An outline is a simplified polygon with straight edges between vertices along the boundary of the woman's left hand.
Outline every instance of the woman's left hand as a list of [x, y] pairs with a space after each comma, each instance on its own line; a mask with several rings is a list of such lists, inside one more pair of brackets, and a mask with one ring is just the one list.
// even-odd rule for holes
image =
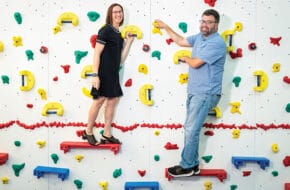
[[137, 37], [135, 35], [129, 32], [127, 33], [126, 34], [126, 40], [131, 41], [129, 42], [133, 42], [135, 37]]

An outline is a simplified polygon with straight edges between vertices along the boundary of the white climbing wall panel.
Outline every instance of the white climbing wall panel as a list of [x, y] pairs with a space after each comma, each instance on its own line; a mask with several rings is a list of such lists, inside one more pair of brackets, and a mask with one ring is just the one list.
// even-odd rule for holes
[[[289, 170], [283, 163], [283, 159], [290, 154], [289, 138], [290, 134], [290, 106], [289, 85], [290, 69], [289, 64], [290, 56], [289, 40], [290, 24], [287, 20], [290, 9], [290, 0], [256, 0], [242, 1], [234, 0], [216, 1], [214, 7], [207, 4], [207, 0], [192, 1], [188, 0], [179, 1], [151, 0], [147, 1], [105, 0], [94, 1], [88, 0], [74, 0], [70, 1], [58, 0], [32, 0], [28, 1], [2, 0], [0, 4], [0, 98], [0, 153], [8, 153], [9, 159], [0, 166], [0, 189], [12, 190], [24, 187], [28, 189], [57, 190], [78, 189], [73, 180], [83, 181], [82, 190], [102, 189], [99, 182], [108, 182], [108, 190], [122, 190], [126, 181], [158, 181], [162, 190], [206, 189], [203, 183], [212, 182], [212, 189], [222, 190], [227, 189], [242, 189], [261, 190], [284, 189], [285, 183], [290, 183]], [[209, 115], [201, 134], [200, 152], [201, 168], [210, 169], [225, 169], [228, 177], [222, 183], [216, 177], [195, 177], [167, 180], [165, 176], [165, 168], [178, 164], [183, 144], [183, 131], [181, 127], [185, 117], [186, 84], [179, 83], [179, 75], [187, 72], [187, 65], [173, 63], [173, 56], [179, 50], [183, 49], [172, 43], [166, 43], [169, 38], [163, 30], [163, 35], [152, 33], [154, 19], [162, 19], [181, 35], [188, 36], [199, 31], [199, 20], [203, 11], [209, 8], [214, 8], [220, 12], [221, 20], [219, 27], [219, 33], [234, 29], [236, 22], [242, 23], [242, 30], [235, 32], [232, 38], [233, 53], [237, 53], [238, 48], [242, 49], [241, 56], [233, 59], [229, 54], [226, 61], [223, 85], [223, 95], [219, 104], [222, 114], [221, 119]], [[82, 141], [75, 132], [84, 129], [91, 100], [81, 92], [83, 88], [90, 89], [90, 77], [82, 78], [80, 73], [86, 65], [92, 64], [93, 52], [90, 39], [104, 23], [108, 6], [115, 2], [123, 4], [125, 15], [124, 25], [136, 25], [142, 30], [142, 39], [135, 39], [125, 65], [120, 71], [124, 95], [119, 102], [114, 121], [117, 126], [113, 128], [114, 135], [121, 139], [123, 143], [119, 152], [115, 155], [112, 151], [105, 149], [72, 149], [66, 153], [59, 149], [63, 141]], [[231, 161], [232, 156], [264, 157], [270, 160], [270, 165], [264, 171], [257, 163], [247, 163], [237, 170]], [[70, 172], [68, 178], [63, 181], [56, 175], [46, 174], [38, 179], [32, 172], [38, 166], [68, 168]], [[70, 23], [64, 23], [55, 35], [52, 30], [57, 24], [57, 20], [63, 12], [71, 12], [77, 15], [79, 23], [76, 27]], [[146, 106], [139, 100], [139, 89], [146, 84], [152, 84], [151, 97], [154, 102], [153, 106]], [[18, 72], [28, 70], [34, 75], [35, 83], [30, 91], [21, 91], [22, 79]], [[63, 116], [52, 114], [45, 116], [41, 114], [45, 105], [51, 102], [58, 102], [64, 107]], [[268, 77], [268, 84], [263, 92], [259, 92], [252, 90], [257, 84], [258, 77], [252, 74], [256, 71], [263, 71]], [[100, 16], [96, 21], [91, 21], [86, 14], [91, 11], [97, 12]], [[145, 64], [149, 70], [147, 74], [138, 72], [139, 64]], [[168, 150], [163, 147], [169, 142], [177, 145], [180, 149]], [[13, 37], [22, 37], [22, 46], [14, 46]], [[74, 51], [86, 52], [88, 54], [77, 61]], [[177, 26], [183, 21], [188, 26], [186, 34]], [[12, 166], [24, 164], [17, 177]], [[22, 23], [18, 24], [13, 15], [18, 12], [22, 17]], [[46, 93], [46, 99], [42, 99], [37, 90], [44, 89]], [[240, 133], [239, 138], [233, 138], [232, 133], [235, 127]], [[276, 154], [272, 151], [272, 144], [277, 144], [280, 149]], [[99, 139], [102, 128], [97, 127], [94, 134]], [[233, 82], [234, 77], [240, 77], [241, 81], [237, 87]], [[240, 102], [240, 107], [234, 110], [230, 103]], [[96, 122], [103, 123], [103, 109]], [[55, 164], [51, 157], [54, 153], [60, 158]], [[25, 52], [30, 50], [34, 53], [32, 61]], [[119, 169], [123, 172], [118, 177], [114, 177], [114, 171]], [[248, 47], [250, 43], [255, 43], [257, 48], [251, 51]], [[40, 53], [41, 46], [49, 48], [47, 53]], [[273, 69], [274, 64], [280, 64], [280, 69], [277, 73]], [[150, 45], [150, 51], [146, 52], [141, 49], [145, 45]], [[207, 164], [201, 157], [213, 156]], [[151, 54], [156, 51], [161, 52], [160, 59]], [[76, 161], [75, 156], [84, 156], [81, 162]], [[127, 80], [132, 80], [132, 85], [126, 86]], [[145, 171], [145, 176], [141, 176], [137, 171]], [[204, 135], [205, 132], [213, 133], [213, 136]], [[44, 147], [40, 148], [38, 144], [45, 143]], [[242, 175], [250, 171], [248, 176]], [[10, 180], [5, 184], [5, 178]]]

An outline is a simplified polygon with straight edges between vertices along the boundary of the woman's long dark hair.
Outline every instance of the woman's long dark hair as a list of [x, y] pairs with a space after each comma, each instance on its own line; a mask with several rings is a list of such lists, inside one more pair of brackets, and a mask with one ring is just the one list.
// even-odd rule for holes
[[[123, 8], [120, 4], [116, 3], [114, 3], [110, 5], [107, 11], [106, 22], [106, 24], [108, 24], [112, 25], [112, 15], [113, 9], [115, 6], [119, 6], [121, 9], [123, 13]], [[123, 24], [124, 18], [123, 16], [123, 19], [120, 24], [121, 27]]]

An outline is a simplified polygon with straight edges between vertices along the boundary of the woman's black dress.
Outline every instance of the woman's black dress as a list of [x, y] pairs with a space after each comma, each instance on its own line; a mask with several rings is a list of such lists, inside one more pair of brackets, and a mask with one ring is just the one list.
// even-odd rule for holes
[[121, 54], [123, 46], [123, 39], [120, 32], [110, 25], [106, 25], [100, 29], [98, 33], [98, 37], [96, 42], [105, 45], [105, 46], [101, 55], [98, 73], [100, 81], [99, 96], [109, 97], [110, 98], [115, 97], [119, 97], [123, 95], [119, 80], [119, 71], [121, 59]]

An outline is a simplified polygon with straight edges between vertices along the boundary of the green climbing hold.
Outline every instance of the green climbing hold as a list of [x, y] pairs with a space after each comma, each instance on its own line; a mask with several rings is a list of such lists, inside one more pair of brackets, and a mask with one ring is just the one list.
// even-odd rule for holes
[[209, 156], [203, 156], [202, 159], [207, 163], [209, 163], [213, 157], [212, 155], [207, 155]]
[[154, 155], [154, 159], [155, 161], [159, 161], [160, 160], [160, 156], [158, 155]]
[[51, 154], [51, 157], [54, 163], [57, 164], [57, 163], [59, 159], [58, 155], [54, 153], [55, 154]]
[[115, 171], [113, 173], [113, 177], [116, 178], [120, 176], [121, 176], [122, 172], [122, 170], [120, 167], [119, 169], [115, 169]]
[[81, 180], [77, 179], [75, 180], [74, 181], [75, 186], [76, 184], [77, 189], [81, 189], [83, 184], [83, 182]]
[[14, 141], [14, 145], [18, 147], [21, 146], [21, 142], [19, 141]]
[[81, 51], [75, 50], [77, 51], [74, 51], [75, 58], [75, 62], [78, 64], [79, 64], [82, 58], [85, 57], [88, 53], [88, 51]]
[[20, 13], [19, 12], [15, 12], [14, 15], [14, 17], [16, 21], [18, 24], [22, 24], [22, 17]]
[[286, 109], [286, 112], [290, 113], [290, 104], [289, 102], [286, 106], [285, 111]]
[[278, 171], [272, 171], [272, 175], [275, 177], [277, 177], [279, 175]]
[[159, 61], [161, 58], [161, 52], [157, 50], [155, 51], [153, 51], [151, 55], [152, 57], [156, 57]]
[[237, 76], [233, 78], [232, 82], [234, 83], [235, 87], [239, 87], [239, 85], [241, 81], [241, 77]]
[[3, 84], [9, 84], [9, 77], [7, 75], [3, 75], [1, 76]]
[[237, 189], [238, 186], [236, 185], [232, 185], [231, 184], [230, 189], [233, 190]]
[[12, 167], [14, 171], [15, 176], [17, 176], [18, 177], [21, 170], [25, 167], [25, 163], [21, 163], [23, 164], [13, 164]]
[[87, 13], [87, 15], [90, 21], [95, 22], [100, 16], [100, 14], [94, 11], [91, 11]]
[[183, 32], [184, 33], [188, 32], [187, 31], [187, 23], [183, 22], [180, 22], [178, 26]]
[[28, 60], [34, 60], [34, 56], [33, 58], [34, 54], [31, 50], [26, 50], [25, 52]]

